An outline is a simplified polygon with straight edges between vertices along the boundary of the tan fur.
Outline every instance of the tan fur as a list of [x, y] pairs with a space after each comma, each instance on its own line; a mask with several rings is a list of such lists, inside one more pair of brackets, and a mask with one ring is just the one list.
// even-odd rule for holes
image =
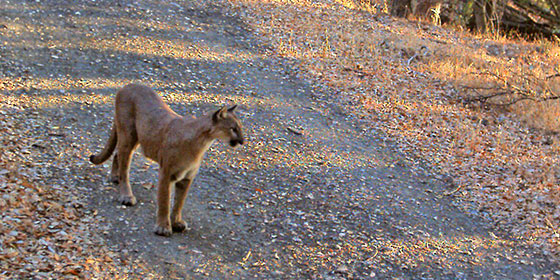
[[[97, 155], [90, 156], [90, 161], [95, 164], [100, 164], [109, 159], [116, 147], [111, 174], [111, 181], [119, 184], [120, 202], [126, 205], [136, 205], [136, 199], [131, 190], [128, 173], [133, 151], [140, 145], [146, 157], [158, 163], [160, 167], [157, 195], [157, 206], [156, 234], [168, 236], [174, 231], [184, 231], [187, 224], [181, 219], [181, 211], [189, 188], [198, 171], [203, 156], [212, 143], [217, 139], [228, 141], [231, 146], [236, 146], [243, 143], [242, 127], [240, 122], [233, 112], [235, 106], [229, 109], [223, 108], [212, 114], [205, 115], [199, 118], [181, 116], [172, 111], [156, 93], [146, 86], [132, 84], [126, 86], [117, 92], [115, 104], [115, 117], [109, 139], [104, 149]], [[170, 214], [170, 195], [173, 184], [175, 188], [175, 200]]]

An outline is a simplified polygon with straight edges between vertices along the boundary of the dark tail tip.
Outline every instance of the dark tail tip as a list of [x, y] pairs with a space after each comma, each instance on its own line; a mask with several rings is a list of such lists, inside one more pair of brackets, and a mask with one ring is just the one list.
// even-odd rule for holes
[[94, 160], [95, 156], [95, 154], [94, 156], [93, 154], [89, 156], [90, 163], [91, 162], [95, 164]]

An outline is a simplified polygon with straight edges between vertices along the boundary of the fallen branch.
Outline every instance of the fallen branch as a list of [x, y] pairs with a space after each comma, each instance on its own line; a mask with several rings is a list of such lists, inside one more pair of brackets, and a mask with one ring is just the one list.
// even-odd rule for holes
[[[463, 85], [462, 88], [473, 91], [478, 95], [466, 98], [463, 102], [468, 103], [479, 102], [485, 104], [504, 107], [510, 106], [524, 100], [530, 100], [536, 102], [542, 102], [552, 100], [560, 99], [560, 94], [555, 94], [547, 96], [547, 93], [551, 93], [553, 91], [547, 86], [539, 93], [533, 90], [519, 87], [511, 83], [503, 77], [491, 72], [485, 71], [486, 72], [470, 73], [481, 76], [490, 76], [498, 81], [498, 85], [488, 86], [471, 86]], [[560, 77], [560, 74], [554, 74], [543, 79], [539, 79], [533, 76], [534, 80], [530, 79], [524, 75], [522, 78], [527, 84], [532, 83], [538, 85], [544, 85], [546, 80], [556, 77]], [[490, 102], [490, 100], [499, 97], [510, 99], [510, 101], [502, 102]], [[490, 94], [484, 94], [479, 91], [495, 91]]]

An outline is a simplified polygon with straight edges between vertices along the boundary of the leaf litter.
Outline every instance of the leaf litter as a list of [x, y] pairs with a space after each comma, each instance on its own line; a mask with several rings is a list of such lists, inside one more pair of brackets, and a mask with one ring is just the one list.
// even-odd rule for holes
[[[344, 100], [346, 110], [370, 121], [367, 125], [378, 128], [385, 133], [389, 141], [395, 141], [400, 152], [417, 157], [417, 161], [431, 162], [430, 167], [451, 188], [443, 195], [452, 195], [461, 201], [458, 205], [473, 214], [490, 217], [494, 223], [525, 243], [537, 248], [556, 262], [560, 255], [560, 190], [559, 143], [557, 137], [547, 135], [546, 131], [530, 128], [526, 122], [519, 122], [519, 115], [509, 112], [481, 110], [460, 103], [466, 94], [460, 84], [473, 83], [468, 74], [473, 64], [490, 71], [514, 66], [522, 72], [528, 67], [538, 72], [553, 73], [558, 64], [557, 47], [550, 48], [548, 56], [534, 52], [535, 46], [527, 42], [513, 43], [502, 43], [507, 54], [502, 58], [487, 59], [485, 47], [501, 43], [420, 22], [417, 24], [388, 16], [383, 10], [383, 3], [370, 1], [371, 6], [359, 1], [334, 0], [316, 1], [299, 0], [295, 1], [270, 0], [266, 1], [232, 0], [232, 12], [240, 14], [263, 39], [274, 54], [291, 60], [294, 66], [321, 87], [325, 85], [337, 90], [334, 96], [324, 98]], [[471, 65], [453, 70], [445, 69], [452, 60], [467, 60], [467, 56], [484, 58], [480, 62], [470, 57]], [[519, 81], [514, 71], [504, 73]]]
[[[434, 198], [429, 177], [417, 181], [426, 165], [417, 162], [419, 157], [439, 167], [439, 180], [449, 186], [448, 194], [460, 197], [462, 205], [475, 216], [491, 215], [494, 221], [509, 221], [500, 217], [509, 203], [498, 204], [507, 188], [499, 186], [509, 179], [501, 169], [495, 170], [497, 147], [516, 148], [501, 158], [504, 162], [524, 149], [529, 152], [523, 162], [537, 171], [534, 159], [538, 154], [527, 144], [541, 141], [511, 116], [488, 116], [449, 101], [448, 94], [456, 92], [447, 84], [435, 82], [413, 66], [424, 57], [410, 58], [414, 48], [404, 48], [398, 34], [417, 31], [412, 25], [381, 15], [374, 18], [344, 1], [283, 1], [181, 2], [108, 5], [99, 0], [64, 6], [10, 1], [12, 22], [5, 22], [0, 34], [13, 42], [1, 46], [2, 129], [4, 133], [1, 153], [2, 217], [2, 276], [50, 278], [155, 278], [224, 277], [336, 278], [400, 277], [425, 274], [446, 277], [463, 277], [472, 268], [470, 276], [514, 274], [487, 266], [491, 263], [514, 263], [522, 269], [535, 266], [536, 258], [523, 246], [543, 244], [544, 251], [552, 247], [539, 236], [559, 221], [552, 217], [529, 238], [525, 237], [527, 221], [520, 224], [513, 240], [499, 236], [453, 235], [462, 226], [444, 214], [423, 217], [418, 205], [441, 207], [438, 211], [452, 211]], [[152, 250], [178, 257], [178, 261], [143, 255], [150, 231], [134, 221], [136, 217], [110, 216], [110, 209], [90, 209], [92, 186], [113, 192], [111, 185], [97, 186], [103, 179], [99, 168], [92, 168], [85, 160], [101, 136], [99, 131], [110, 126], [112, 94], [125, 83], [140, 81], [160, 90], [167, 102], [198, 105], [191, 109], [197, 114], [224, 101], [220, 90], [234, 91], [229, 100], [253, 109], [243, 116], [254, 139], [244, 149], [231, 154], [217, 146], [205, 166], [209, 171], [198, 182], [200, 190], [189, 198], [202, 208], [189, 209], [194, 226], [187, 242], [157, 240]], [[224, 24], [208, 24], [209, 11], [216, 12], [216, 3], [228, 7], [232, 19], [241, 14], [264, 43], [258, 46], [266, 58], [280, 64], [288, 60], [294, 67], [271, 66], [249, 52], [254, 46], [230, 48], [196, 39], [199, 31], [236, 38], [235, 44], [245, 44], [243, 31]], [[343, 128], [346, 120], [384, 131], [374, 148], [395, 145], [405, 158], [379, 152], [365, 145], [346, 145], [350, 139], [362, 139], [372, 131], [366, 128], [358, 132]], [[544, 194], [540, 203], [534, 203], [531, 185], [508, 197], [522, 216], [526, 206], [536, 218], [556, 205]], [[208, 62], [226, 64], [233, 59], [243, 62], [222, 70], [229, 75], [215, 77]], [[239, 189], [204, 192], [208, 185], [225, 184], [224, 174], [232, 175], [227, 184], [239, 184]], [[292, 87], [290, 70], [299, 78], [314, 81], [315, 90]], [[477, 184], [485, 179], [484, 172], [496, 176], [496, 186], [484, 191]], [[120, 231], [129, 239], [138, 238], [140, 242], [111, 242], [106, 239]], [[118, 211], [135, 211], [143, 219], [151, 221], [153, 212], [119, 207]], [[140, 190], [148, 192], [155, 177], [141, 177]], [[326, 101], [343, 105], [344, 111], [331, 116], [333, 109], [322, 104]], [[61, 18], [37, 17], [46, 8], [57, 10]], [[154, 174], [154, 167], [141, 161], [135, 168]], [[86, 14], [103, 12], [129, 17], [98, 16], [87, 20]], [[180, 40], [186, 31], [198, 41], [189, 45]], [[351, 30], [358, 25], [370, 36], [353, 36]], [[314, 102], [291, 97], [309, 94]], [[550, 279], [554, 274], [526, 270]], [[500, 128], [498, 132], [485, 126], [483, 120]], [[421, 193], [411, 191], [420, 184], [427, 186]], [[404, 169], [414, 174], [413, 180], [402, 175]], [[283, 84], [290, 92], [273, 92]], [[454, 153], [457, 138], [463, 153]], [[127, 66], [111, 70], [111, 62]], [[276, 125], [287, 119], [289, 123], [274, 130]], [[262, 86], [264, 80], [273, 80], [273, 85]], [[484, 136], [494, 133], [493, 143]], [[372, 175], [368, 169], [384, 170]], [[334, 97], [324, 93], [336, 89]], [[415, 165], [411, 172], [402, 166]], [[332, 135], [341, 126], [340, 135]], [[413, 218], [401, 218], [412, 212]]]

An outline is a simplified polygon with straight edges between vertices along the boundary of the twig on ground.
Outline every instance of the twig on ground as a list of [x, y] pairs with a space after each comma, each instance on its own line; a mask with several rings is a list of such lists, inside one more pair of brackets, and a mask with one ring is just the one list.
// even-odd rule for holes
[[444, 192], [444, 195], [447, 196], [452, 195], [459, 191], [462, 187], [460, 184], [456, 189], [450, 192]]
[[297, 135], [302, 135], [303, 133], [302, 131], [289, 127], [287, 127], [287, 130]]
[[[429, 49], [425, 46], [421, 46], [419, 50], [411, 57], [409, 58], [407, 62], [407, 66], [410, 66], [410, 64], [416, 57], [420, 55], [425, 56], [429, 51]], [[423, 49], [424, 51], [421, 55], [420, 53]]]

